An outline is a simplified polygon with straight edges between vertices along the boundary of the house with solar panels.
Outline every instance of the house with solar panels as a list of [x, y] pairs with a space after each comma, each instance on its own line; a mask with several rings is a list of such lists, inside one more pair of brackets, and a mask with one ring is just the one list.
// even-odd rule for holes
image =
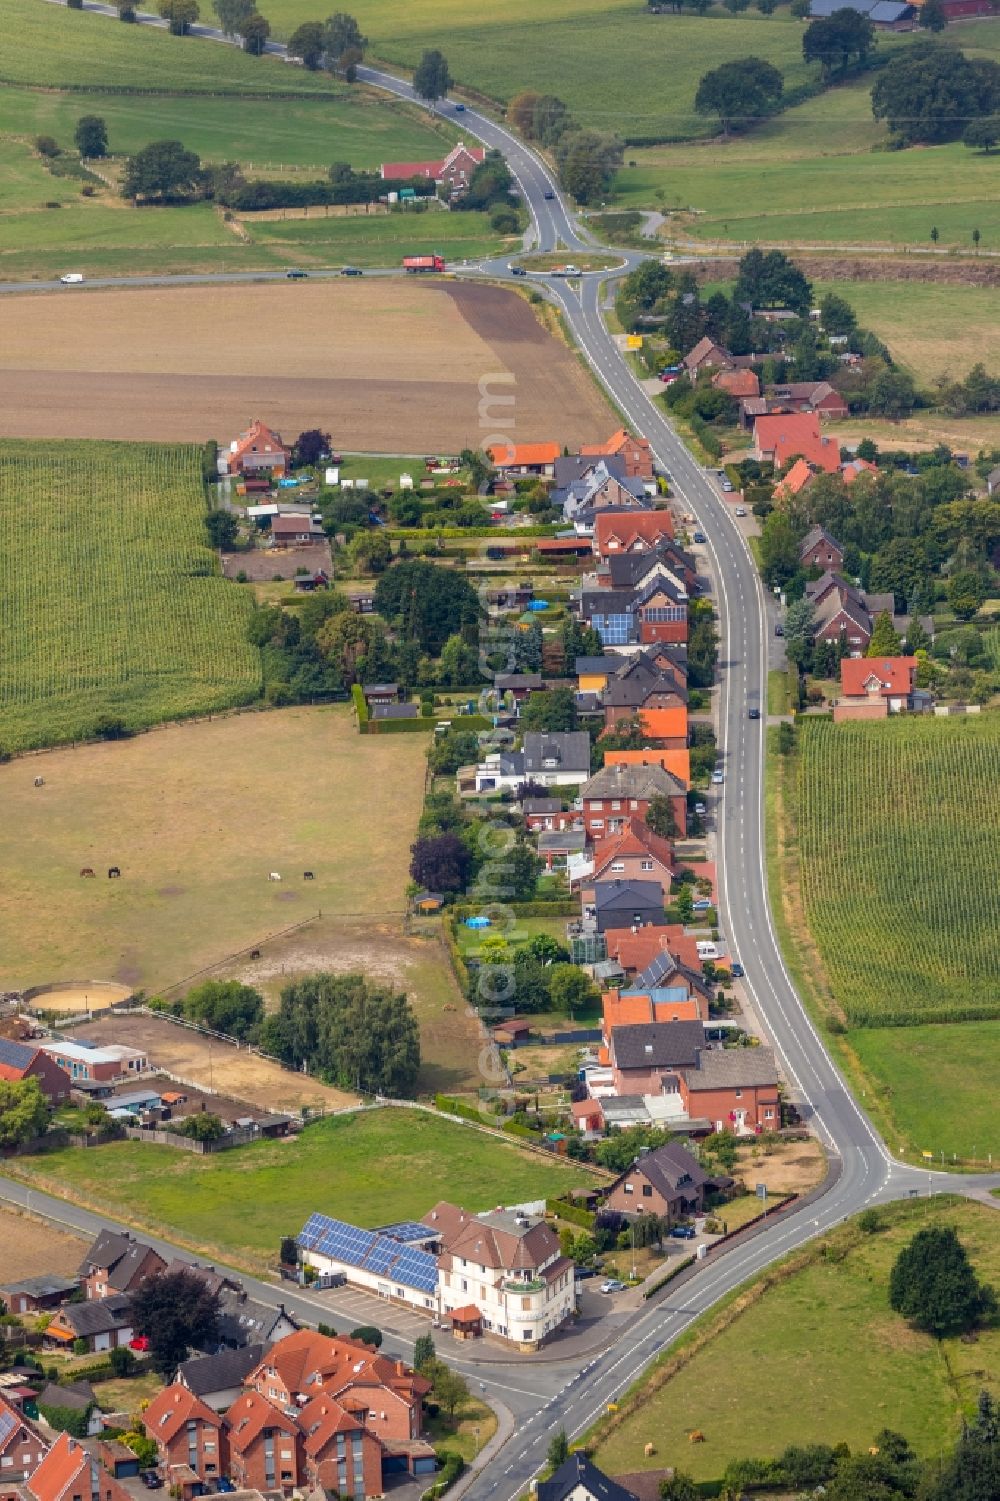
[[573, 1262], [561, 1254], [557, 1235], [542, 1219], [511, 1208], [475, 1215], [447, 1202], [440, 1202], [420, 1221], [405, 1222], [367, 1231], [321, 1214], [312, 1215], [298, 1238], [304, 1265], [313, 1267], [321, 1278], [339, 1276], [382, 1297], [421, 1310], [449, 1324], [458, 1338], [473, 1338], [489, 1332], [530, 1352], [571, 1317], [575, 1308]]

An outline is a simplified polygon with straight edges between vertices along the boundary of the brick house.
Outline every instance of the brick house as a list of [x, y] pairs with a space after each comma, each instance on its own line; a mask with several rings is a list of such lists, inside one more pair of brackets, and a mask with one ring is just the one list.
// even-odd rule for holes
[[321, 524], [307, 514], [281, 514], [274, 517], [271, 524], [271, 535], [274, 542], [282, 546], [297, 546], [323, 544], [327, 543], [327, 536]]
[[664, 573], [661, 573], [639, 588], [635, 604], [639, 644], [646, 645], [659, 642], [677, 644], [686, 643], [688, 639], [688, 598], [686, 590]]
[[657, 574], [665, 573], [678, 588], [689, 596], [698, 591], [699, 581], [695, 558], [675, 541], [664, 537], [648, 550], [632, 549], [620, 552], [612, 552], [606, 557], [597, 559], [596, 580], [599, 587], [609, 587], [613, 589], [642, 588]]
[[223, 1416], [209, 1407], [187, 1387], [176, 1381], [160, 1391], [147, 1408], [142, 1419], [147, 1436], [156, 1443], [160, 1462], [166, 1475], [173, 1466], [187, 1466], [205, 1483], [228, 1473], [228, 1451], [226, 1430]]
[[122, 1484], [107, 1472], [79, 1441], [65, 1433], [60, 1433], [38, 1466], [26, 1481], [22, 1494], [30, 1501], [131, 1501], [129, 1494]]
[[561, 453], [560, 444], [553, 442], [491, 445], [486, 451], [494, 467], [501, 476], [518, 477], [538, 476], [552, 478], [555, 471], [555, 464]]
[[522, 800], [520, 805], [527, 829], [532, 832], [556, 831], [561, 832], [574, 828], [580, 819], [578, 813], [572, 810], [564, 809], [561, 801], [556, 798], [529, 797]]
[[653, 963], [663, 958], [679, 963], [693, 973], [701, 974], [701, 961], [697, 952], [697, 940], [678, 923], [635, 929], [624, 925], [604, 930], [608, 958], [617, 961], [627, 977], [634, 977], [637, 985]]
[[357, 1498], [380, 1496], [383, 1492], [383, 1448], [358, 1418], [347, 1411], [335, 1400], [321, 1391], [299, 1412], [305, 1479], [312, 1488], [321, 1488], [328, 1494]]
[[88, 1252], [77, 1273], [87, 1300], [107, 1299], [110, 1295], [132, 1293], [149, 1277], [159, 1275], [165, 1270], [166, 1262], [151, 1246], [137, 1240], [129, 1233], [121, 1234], [104, 1228], [100, 1233]]
[[668, 951], [662, 951], [628, 988], [611, 988], [602, 995], [602, 1036], [605, 1047], [610, 1048], [610, 1034], [615, 1027], [626, 1025], [641, 1025], [655, 1022], [694, 1021], [708, 1022], [710, 1001], [713, 993], [700, 970], [683, 964]]
[[0, 1291], [9, 1313], [19, 1315], [44, 1312], [58, 1307], [78, 1290], [79, 1284], [77, 1280], [50, 1274], [43, 1275], [0, 1286]]
[[0, 1038], [0, 1081], [19, 1082], [27, 1078], [35, 1078], [44, 1096], [53, 1105], [69, 1097], [71, 1089], [70, 1076], [45, 1051], [36, 1045]]
[[660, 544], [673, 540], [674, 529], [672, 515], [666, 508], [649, 511], [604, 512], [595, 519], [593, 539], [593, 551], [598, 558], [604, 559], [624, 553], [645, 553], [656, 549]]
[[722, 391], [736, 400], [757, 398], [760, 394], [759, 380], [754, 370], [747, 368], [719, 370], [711, 379], [711, 383], [714, 388]]
[[619, 832], [629, 818], [644, 819], [652, 799], [657, 796], [669, 797], [673, 809], [678, 838], [686, 834], [687, 799], [685, 787], [678, 778], [659, 765], [606, 765], [584, 784], [581, 790], [584, 826], [591, 837], [597, 839]]
[[224, 1350], [217, 1354], [190, 1358], [179, 1365], [174, 1381], [184, 1386], [216, 1413], [224, 1412], [236, 1399], [242, 1390], [245, 1378], [260, 1362], [266, 1348], [263, 1344], [255, 1343], [236, 1350]]
[[231, 442], [228, 454], [224, 455], [227, 473], [232, 476], [254, 477], [268, 475], [274, 478], [283, 477], [291, 464], [291, 449], [283, 444], [280, 434], [272, 430], [259, 419], [255, 418], [245, 432]]
[[834, 722], [856, 719], [883, 719], [892, 714], [910, 711], [915, 707], [915, 677], [918, 661], [915, 656], [884, 659], [846, 658], [840, 662], [841, 695], [834, 705]]
[[67, 1304], [58, 1309], [44, 1331], [44, 1341], [51, 1348], [68, 1348], [78, 1339], [84, 1340], [89, 1352], [104, 1352], [130, 1343], [134, 1335], [129, 1295], [117, 1293], [107, 1297], [77, 1304]]
[[607, 1209], [630, 1215], [653, 1214], [672, 1222], [703, 1211], [706, 1190], [720, 1187], [720, 1181], [706, 1173], [694, 1156], [680, 1142], [672, 1141], [637, 1158], [610, 1187], [604, 1204]]
[[800, 563], [806, 568], [815, 568], [836, 573], [843, 567], [844, 549], [826, 530], [819, 526], [813, 526], [800, 543], [799, 552]]
[[665, 904], [669, 897], [672, 881], [673, 850], [669, 840], [654, 834], [641, 819], [629, 819], [621, 831], [602, 840], [594, 848], [593, 882], [616, 877], [626, 880], [656, 881], [660, 886]]
[[843, 396], [826, 380], [778, 384], [768, 387], [766, 393], [771, 405], [771, 410], [793, 413], [817, 413], [820, 417], [828, 419], [845, 419], [849, 414], [848, 405]]
[[705, 1029], [700, 1021], [671, 1021], [613, 1027], [610, 1034], [609, 1057], [616, 1094], [621, 1095], [658, 1095], [663, 1093], [663, 1074], [676, 1074], [678, 1070], [696, 1068], [701, 1054], [705, 1047]]
[[762, 1047], [701, 1051], [694, 1066], [684, 1066], [678, 1072], [677, 1086], [686, 1114], [693, 1119], [707, 1119], [716, 1131], [729, 1130], [739, 1135], [775, 1130], [780, 1127], [780, 1104], [776, 1063], [771, 1049]]
[[0, 1478], [5, 1483], [22, 1483], [42, 1463], [48, 1451], [48, 1444], [19, 1410], [0, 1395]]
[[443, 159], [424, 161], [402, 161], [383, 163], [380, 167], [380, 177], [386, 181], [406, 181], [416, 178], [423, 178], [438, 184], [447, 183], [453, 193], [464, 192], [477, 166], [481, 165], [485, 159], [485, 147], [468, 147], [460, 141]]
[[301, 1486], [304, 1466], [300, 1460], [300, 1431], [296, 1417], [289, 1416], [254, 1390], [242, 1392], [225, 1415], [229, 1433], [230, 1477], [238, 1489], [254, 1489], [264, 1492], [279, 1492], [286, 1497]]
[[68, 1040], [52, 1041], [47, 1040], [39, 1043], [39, 1048], [64, 1069], [74, 1084], [81, 1081], [110, 1083], [149, 1071], [148, 1057], [144, 1050], [121, 1045], [109, 1045], [97, 1048], [89, 1047]]
[[702, 371], [710, 369], [731, 369], [736, 368], [733, 356], [723, 347], [707, 336], [703, 336], [683, 359], [684, 370], [693, 382]]
[[598, 445], [581, 445], [580, 456], [594, 456], [618, 458], [624, 461], [624, 474], [630, 478], [638, 478], [650, 483], [655, 475], [651, 446], [647, 438], [630, 434], [625, 428], [619, 428], [605, 443]]

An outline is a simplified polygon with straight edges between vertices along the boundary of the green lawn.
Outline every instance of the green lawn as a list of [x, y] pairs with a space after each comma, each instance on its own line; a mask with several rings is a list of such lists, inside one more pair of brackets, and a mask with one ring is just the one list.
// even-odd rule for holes
[[[891, 1228], [867, 1237], [851, 1222], [805, 1253], [806, 1266], [790, 1275], [773, 1274], [779, 1280], [695, 1353], [677, 1374], [633, 1403], [626, 1398], [626, 1418], [598, 1442], [594, 1460], [609, 1474], [675, 1466], [699, 1480], [718, 1479], [733, 1458], [776, 1456], [789, 1444], [846, 1442], [854, 1451], [867, 1447], [884, 1426], [903, 1433], [923, 1457], [944, 1453], [958, 1437], [962, 1415], [972, 1413], [981, 1387], [1000, 1392], [1000, 1329], [985, 1330], [971, 1345], [954, 1338], [941, 1343], [911, 1330], [887, 1306], [887, 1282], [892, 1260], [915, 1231], [931, 1222], [955, 1225], [980, 1274], [995, 1285], [1000, 1281], [1000, 1243], [995, 1212], [981, 1205], [919, 1202], [883, 1212]], [[706, 1441], [692, 1446], [687, 1435], [698, 1428]], [[643, 1453], [647, 1442], [655, 1446], [653, 1455]], [[712, 1315], [700, 1328], [712, 1328]]]
[[[290, 97], [186, 97], [166, 93], [138, 96], [124, 94], [14, 88], [0, 89], [0, 132], [29, 138], [44, 132], [53, 136], [66, 151], [74, 151], [73, 132], [82, 114], [97, 114], [107, 122], [110, 151], [116, 155], [130, 154], [156, 139], [177, 138], [207, 161], [238, 161], [255, 174], [281, 167], [313, 168], [320, 175], [335, 161], [347, 162], [357, 169], [377, 169], [382, 161], [437, 157], [450, 147], [456, 132], [445, 122], [433, 122], [424, 112], [364, 89], [336, 89], [328, 82], [326, 91]], [[181, 60], [227, 59], [229, 54], [204, 42], [188, 41]], [[114, 39], [119, 34], [104, 23], [99, 33]], [[286, 67], [276, 84], [299, 72]], [[152, 37], [144, 30], [135, 42]]]
[[1000, 1022], [987, 1021], [902, 1028], [857, 1029], [850, 1034], [850, 1045], [858, 1055], [862, 1064], [887, 1092], [893, 1117], [917, 1152], [932, 1151], [939, 1167], [943, 1151], [947, 1162], [954, 1155], [985, 1167], [990, 1154], [994, 1163], [1000, 1166], [1000, 1129], [995, 1104], [1000, 1088]]
[[[888, 139], [885, 126], [871, 117], [869, 80], [838, 87], [791, 109], [742, 137], [705, 143], [695, 151], [678, 145], [628, 151], [636, 166], [619, 172], [614, 198], [626, 207], [654, 206], [675, 212], [669, 227], [680, 236], [739, 242], [931, 246], [930, 229], [937, 226], [941, 243], [972, 251], [971, 230], [979, 227], [984, 249], [1000, 246], [1000, 211], [997, 206], [998, 161], [957, 144], [892, 152], [876, 149]], [[1000, 23], [988, 22], [983, 34], [1000, 43]], [[905, 46], [899, 39], [880, 37], [880, 48]], [[966, 31], [955, 27], [956, 42], [964, 44]]]
[[340, 215], [324, 216], [321, 210], [314, 210], [307, 219], [242, 220], [257, 248], [264, 248], [284, 260], [305, 266], [353, 263], [362, 266], [398, 265], [404, 254], [439, 253], [447, 260], [477, 259], [502, 253], [504, 245], [515, 246], [515, 240], [504, 240], [489, 228], [489, 214], [476, 212], [446, 212]]
[[543, 1158], [514, 1145], [423, 1112], [388, 1108], [318, 1121], [292, 1141], [260, 1143], [225, 1154], [198, 1156], [139, 1142], [115, 1143], [89, 1153], [69, 1150], [18, 1161], [25, 1175], [74, 1200], [101, 1204], [110, 1213], [197, 1248], [219, 1252], [230, 1262], [255, 1266], [274, 1261], [281, 1235], [297, 1232], [312, 1211], [324, 1212], [368, 1227], [422, 1215], [441, 1197], [474, 1211], [555, 1195], [588, 1181], [587, 1168]]

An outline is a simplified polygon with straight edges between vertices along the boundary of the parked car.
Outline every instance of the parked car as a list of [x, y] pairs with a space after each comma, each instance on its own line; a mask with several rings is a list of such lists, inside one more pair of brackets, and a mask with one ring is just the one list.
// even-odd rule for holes
[[156, 1470], [145, 1470], [140, 1472], [139, 1477], [146, 1488], [151, 1489], [158, 1489], [163, 1487], [164, 1482]]
[[340, 275], [345, 276], [361, 276], [363, 273], [360, 267], [346, 266], [341, 269]]
[[783, 637], [785, 633], [783, 624], [779, 623], [775, 625], [775, 637]]
[[706, 535], [700, 531], [695, 531], [693, 534], [693, 539], [695, 543], [704, 544], [707, 540]]
[[692, 901], [692, 910], [700, 912], [706, 911], [710, 909], [712, 905], [711, 900], [705, 896]]
[[751, 707], [748, 711], [748, 716], [750, 720], [760, 720], [760, 709], [756, 707]]
[[526, 269], [522, 266], [513, 264], [509, 264], [508, 269], [513, 276], [520, 277], [526, 277]]
[[716, 785], [724, 783], [724, 774], [722, 770], [718, 768], [712, 772], [711, 782]]
[[735, 508], [735, 515], [738, 517], [745, 517], [747, 514], [746, 507], [740, 505]]
[[731, 965], [731, 974], [733, 978], [740, 978], [744, 977], [745, 973], [744, 967], [739, 963], [734, 961]]
[[595, 1277], [597, 1273], [596, 1269], [591, 1267], [581, 1267], [577, 1266], [574, 1275], [576, 1281], [581, 1281]]
[[721, 487], [724, 493], [732, 493], [734, 487], [729, 479], [725, 478], [722, 482]]
[[706, 812], [706, 805], [701, 801], [697, 801], [694, 806], [694, 812], [698, 815], [704, 815]]
[[684, 1239], [686, 1240], [695, 1238], [695, 1232], [694, 1228], [688, 1225], [676, 1225], [671, 1227], [669, 1234], [671, 1238]]
[[286, 279], [305, 279], [309, 276], [305, 270], [297, 268], [293, 268], [286, 271]]
[[225, 1477], [219, 1477], [216, 1481], [216, 1489], [218, 1493], [231, 1493], [235, 1492], [237, 1488], [233, 1481]]
[[624, 1290], [625, 1284], [618, 1280], [612, 1279], [602, 1283], [600, 1290], [601, 1294], [613, 1294]]

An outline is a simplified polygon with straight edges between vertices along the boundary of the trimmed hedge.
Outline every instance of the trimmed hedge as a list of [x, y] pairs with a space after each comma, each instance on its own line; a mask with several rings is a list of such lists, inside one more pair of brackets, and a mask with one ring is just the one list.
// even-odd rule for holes
[[665, 1286], [677, 1276], [695, 1263], [697, 1258], [693, 1255], [683, 1259], [667, 1271], [664, 1276], [644, 1290], [642, 1299], [646, 1300]]
[[368, 708], [361, 685], [355, 683], [352, 687], [351, 691], [353, 704], [357, 715], [359, 729], [363, 734], [369, 721], [369, 713]]
[[433, 719], [418, 717], [411, 719], [370, 720], [365, 727], [365, 733], [372, 735], [418, 733], [427, 733], [433, 731], [435, 723]]
[[596, 1220], [596, 1214], [572, 1204], [558, 1199], [546, 1199], [546, 1209], [559, 1218], [580, 1226], [585, 1229], [593, 1230]]
[[445, 1113], [457, 1116], [480, 1125], [491, 1125], [491, 1119], [475, 1108], [453, 1097], [436, 1094], [434, 1098], [435, 1107]]

